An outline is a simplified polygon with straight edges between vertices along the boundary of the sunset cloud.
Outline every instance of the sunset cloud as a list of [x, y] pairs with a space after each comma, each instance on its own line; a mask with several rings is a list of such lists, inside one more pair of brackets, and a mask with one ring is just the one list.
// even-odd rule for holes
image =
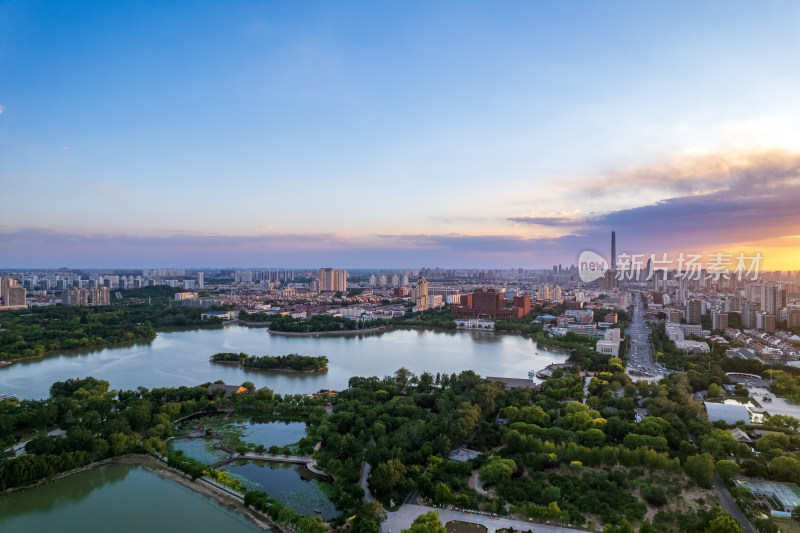
[[[584, 182], [581, 191], [592, 190], [597, 201], [594, 212], [560, 211], [527, 214], [499, 219], [485, 218], [494, 224], [494, 230], [478, 234], [463, 232], [405, 233], [286, 232], [267, 224], [258, 227], [254, 235], [202, 231], [164, 230], [154, 234], [82, 232], [4, 226], [0, 238], [4, 251], [1, 268], [41, 265], [153, 266], [157, 264], [227, 266], [332, 264], [353, 267], [410, 267], [423, 265], [492, 267], [572, 263], [581, 248], [607, 249], [610, 229], [616, 229], [618, 250], [639, 253], [718, 249], [728, 246], [751, 246], [759, 241], [775, 250], [796, 246], [800, 225], [800, 153], [775, 150], [751, 153], [692, 156], [686, 160], [610, 174]], [[621, 209], [602, 210], [603, 197], [628, 189], [638, 189], [657, 186], [669, 191], [659, 200]]]

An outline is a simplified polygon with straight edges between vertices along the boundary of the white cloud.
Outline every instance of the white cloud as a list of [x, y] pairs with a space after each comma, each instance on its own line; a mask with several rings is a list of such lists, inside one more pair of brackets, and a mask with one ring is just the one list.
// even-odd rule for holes
[[2, 105], [0, 105], [0, 114], [2, 114], [4, 110], [4, 106]]

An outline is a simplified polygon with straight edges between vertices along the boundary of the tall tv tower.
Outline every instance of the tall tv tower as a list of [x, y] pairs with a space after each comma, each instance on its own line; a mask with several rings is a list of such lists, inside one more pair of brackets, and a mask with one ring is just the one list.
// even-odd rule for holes
[[616, 249], [615, 236], [615, 232], [616, 231], [612, 230], [611, 235], [611, 270], [616, 272]]

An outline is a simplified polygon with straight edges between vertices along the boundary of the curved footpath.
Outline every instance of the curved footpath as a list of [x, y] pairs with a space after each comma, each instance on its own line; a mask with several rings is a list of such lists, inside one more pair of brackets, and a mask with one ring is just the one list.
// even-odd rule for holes
[[362, 464], [362, 469], [360, 479], [360, 484], [364, 491], [364, 497], [363, 497], [366, 502], [372, 502], [373, 500], [368, 484], [368, 479], [371, 469], [371, 465], [365, 460]]
[[488, 493], [484, 488], [479, 478], [479, 469], [475, 469], [472, 473], [469, 479], [468, 484], [469, 487], [475, 489], [479, 493], [485, 495]]

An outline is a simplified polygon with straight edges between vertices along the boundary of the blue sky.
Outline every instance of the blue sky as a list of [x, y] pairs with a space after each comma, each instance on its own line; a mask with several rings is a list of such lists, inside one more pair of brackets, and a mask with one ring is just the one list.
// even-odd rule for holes
[[540, 266], [572, 262], [581, 246], [604, 247], [612, 225], [622, 246], [641, 251], [757, 247], [771, 250], [775, 267], [788, 268], [796, 258], [800, 221], [790, 200], [800, 201], [800, 97], [800, 4], [793, 2], [240, 2], [98, 3], [9, 1], [0, 4], [0, 176], [4, 199], [0, 213], [0, 267], [27, 266], [279, 265], [396, 266]]

